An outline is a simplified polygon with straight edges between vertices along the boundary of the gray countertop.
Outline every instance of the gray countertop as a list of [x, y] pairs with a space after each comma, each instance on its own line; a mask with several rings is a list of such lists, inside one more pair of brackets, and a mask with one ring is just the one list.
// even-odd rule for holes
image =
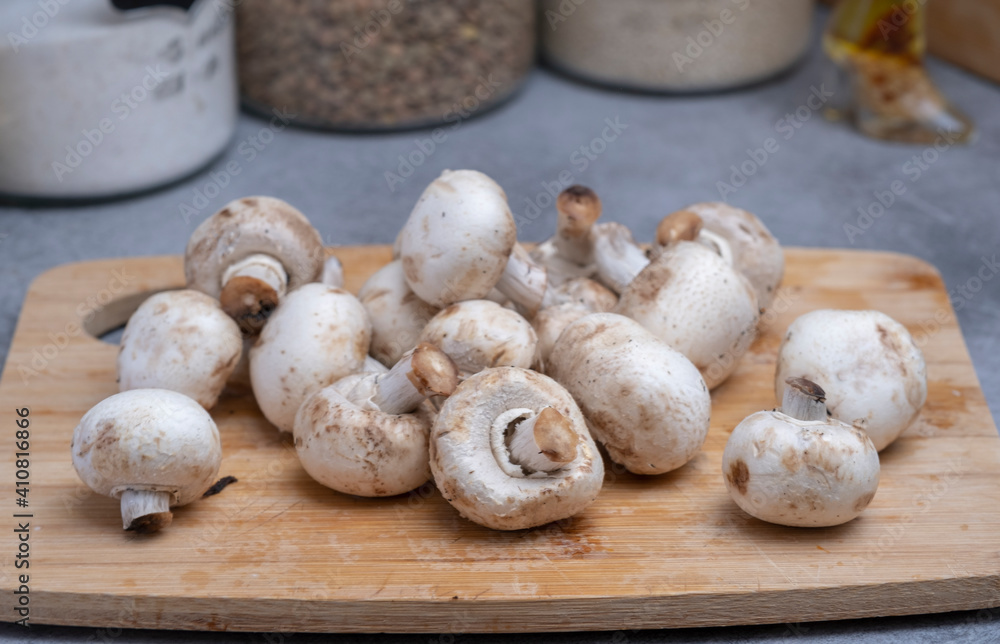
[[[816, 49], [801, 65], [774, 81], [738, 92], [673, 98], [613, 92], [575, 82], [543, 70], [535, 71], [514, 101], [451, 129], [404, 181], [390, 189], [384, 173], [397, 172], [401, 156], [415, 155], [430, 130], [374, 135], [345, 135], [290, 128], [274, 134], [253, 159], [246, 151], [269, 123], [244, 114], [233, 145], [212, 167], [173, 187], [132, 199], [77, 208], [0, 207], [0, 363], [5, 361], [25, 290], [36, 275], [58, 264], [97, 258], [181, 253], [194, 226], [231, 199], [252, 194], [274, 195], [290, 201], [310, 217], [330, 245], [390, 243], [421, 191], [443, 169], [478, 168], [498, 180], [506, 188], [524, 240], [542, 240], [554, 229], [554, 212], [546, 207], [538, 217], [528, 205], [563, 175], [593, 187], [604, 199], [606, 218], [627, 223], [640, 239], [650, 239], [660, 216], [687, 203], [719, 199], [718, 181], [731, 182], [732, 172], [771, 137], [779, 148], [726, 200], [758, 214], [784, 244], [890, 250], [915, 255], [937, 266], [961, 308], [957, 315], [994, 418], [1000, 408], [1000, 279], [976, 283], [977, 270], [1000, 253], [1000, 87], [933, 60], [930, 67], [941, 87], [979, 126], [974, 143], [929, 153], [928, 148], [887, 144], [865, 139], [844, 125], [825, 121], [808, 98], [822, 92], [825, 66]], [[460, 637], [468, 641], [599, 642], [771, 642], [794, 636], [813, 642], [1000, 642], [1000, 610], [952, 614], [765, 627], [563, 635]], [[78, 642], [95, 640], [94, 629], [0, 626], [3, 641]], [[907, 191], [860, 235], [848, 236], [844, 224], [858, 225], [859, 207], [868, 208], [896, 179], [904, 182]], [[185, 634], [190, 641], [319, 642], [317, 635], [290, 636]], [[621, 124], [619, 134], [585, 167], [573, 153], [603, 134], [609, 121]], [[170, 632], [128, 632], [128, 641], [169, 641], [180, 636]], [[213, 182], [228, 183], [205, 203], [194, 201]], [[344, 637], [334, 641], [382, 641], [388, 637]], [[198, 212], [186, 220], [181, 209], [186, 203]], [[927, 152], [923, 167], [911, 161]], [[413, 635], [407, 641], [439, 641]]]

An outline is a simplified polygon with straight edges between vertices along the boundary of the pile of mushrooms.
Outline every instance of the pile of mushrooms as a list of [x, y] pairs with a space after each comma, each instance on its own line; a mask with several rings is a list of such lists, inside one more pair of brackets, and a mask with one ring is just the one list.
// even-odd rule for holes
[[[532, 249], [521, 245], [504, 190], [485, 173], [447, 170], [426, 188], [397, 236], [393, 261], [370, 276], [356, 296], [343, 289], [345, 267], [322, 247], [321, 237], [299, 210], [276, 198], [250, 197], [231, 202], [194, 230], [185, 255], [186, 288], [153, 295], [141, 305], [126, 325], [118, 359], [120, 392], [90, 410], [73, 433], [72, 459], [81, 477], [94, 491], [119, 499], [125, 529], [151, 532], [170, 523], [170, 507], [190, 502], [205, 492], [223, 464], [218, 431], [209, 413], [221, 396], [252, 393], [263, 415], [280, 431], [291, 433], [304, 472], [334, 493], [376, 498], [404, 494], [433, 479], [443, 498], [468, 520], [496, 530], [520, 530], [582, 513], [600, 494], [606, 457], [637, 475], [653, 476], [680, 469], [698, 455], [709, 432], [713, 389], [723, 385], [755, 338], [761, 313], [772, 303], [785, 271], [782, 249], [757, 216], [721, 203], [694, 204], [663, 217], [651, 247], [639, 246], [627, 226], [601, 221], [602, 201], [589, 187], [572, 186], [557, 197], [555, 235]], [[873, 500], [879, 477], [879, 453], [915, 419], [927, 396], [923, 358], [904, 327], [880, 312], [816, 311], [795, 320], [779, 351], [774, 389], [782, 410], [753, 414], [732, 431], [723, 456], [723, 481], [738, 506], [759, 519], [794, 526], [828, 526], [853, 519]]]

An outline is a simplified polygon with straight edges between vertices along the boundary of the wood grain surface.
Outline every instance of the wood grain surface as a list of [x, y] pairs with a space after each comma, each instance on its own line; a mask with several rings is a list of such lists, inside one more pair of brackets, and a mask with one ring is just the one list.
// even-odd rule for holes
[[[496, 533], [462, 520], [430, 484], [408, 495], [380, 500], [346, 497], [314, 483], [300, 467], [289, 439], [264, 421], [251, 397], [225, 396], [213, 412], [223, 437], [224, 459], [220, 474], [240, 479], [220, 494], [176, 510], [173, 524], [159, 535], [143, 536], [121, 531], [118, 502], [91, 493], [77, 478], [68, 452], [72, 430], [85, 410], [116, 391], [115, 348], [90, 336], [121, 324], [145, 292], [181, 286], [183, 279], [180, 257], [114, 259], [59, 267], [40, 276], [30, 288], [0, 385], [0, 421], [8, 427], [0, 468], [0, 499], [7, 514], [0, 580], [6, 597], [17, 585], [16, 574], [30, 573], [31, 623], [210, 630], [410, 632], [450, 633], [619, 629], [794, 622], [973, 609], [1000, 605], [1000, 443], [941, 280], [935, 268], [912, 257], [886, 253], [788, 249], [786, 281], [764, 323], [764, 332], [728, 382], [714, 392], [712, 426], [703, 451], [689, 465], [666, 475], [640, 478], [609, 465], [605, 488], [595, 504], [573, 519], [522, 532]], [[771, 384], [781, 334], [796, 315], [822, 307], [881, 310], [905, 324], [922, 346], [928, 363], [929, 399], [921, 416], [898, 442], [882, 453], [882, 481], [873, 503], [858, 520], [832, 529], [796, 529], [765, 524], [742, 513], [727, 496], [719, 467], [728, 432], [747, 414], [776, 405]], [[31, 408], [30, 507], [19, 511], [14, 498], [14, 409]], [[347, 287], [354, 290], [390, 256], [387, 247], [333, 248], [346, 267]], [[16, 511], [31, 512], [30, 570], [14, 570]]]

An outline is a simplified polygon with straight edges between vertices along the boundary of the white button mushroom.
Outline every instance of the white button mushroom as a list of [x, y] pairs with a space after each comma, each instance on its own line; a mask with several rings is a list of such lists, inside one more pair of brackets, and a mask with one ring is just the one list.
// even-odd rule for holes
[[382, 363], [390, 366], [396, 363], [404, 353], [416, 346], [424, 327], [440, 310], [423, 301], [414, 293], [406, 282], [401, 262], [397, 260], [389, 263], [371, 276], [360, 289], [358, 296], [372, 323], [371, 355]]
[[251, 380], [254, 394], [263, 415], [281, 431], [291, 432], [298, 407], [311, 394], [343, 377], [362, 369], [369, 349], [371, 334], [371, 326], [364, 308], [358, 300], [348, 292], [318, 283], [310, 283], [292, 291], [272, 314], [251, 351], [250, 358]]
[[750, 212], [719, 202], [693, 204], [666, 217], [657, 229], [657, 243], [661, 246], [669, 245], [678, 239], [678, 233], [684, 238], [684, 228], [691, 229], [691, 223], [683, 220], [691, 217], [697, 220], [697, 233], [688, 241], [697, 241], [718, 252], [724, 257], [731, 257], [731, 264], [748, 279], [756, 291], [760, 308], [764, 310], [769, 307], [781, 282], [784, 271], [784, 256], [780, 245], [761, 220]]
[[711, 390], [719, 385], [734, 371], [739, 360], [755, 338], [759, 312], [754, 289], [744, 277], [716, 253], [697, 243], [681, 241], [661, 252], [633, 281], [622, 294], [616, 312], [636, 320], [659, 338], [686, 356], [698, 367]]
[[519, 530], [570, 517], [580, 512], [595, 500], [603, 481], [603, 463], [573, 397], [553, 380], [535, 372], [513, 367], [487, 369], [463, 382], [443, 406], [432, 429], [430, 463], [435, 481], [444, 498], [467, 519], [495, 530]]
[[658, 339], [633, 320], [611, 313], [596, 313], [581, 318], [567, 327], [557, 341], [548, 364], [549, 373], [569, 391], [578, 402], [596, 439], [605, 445], [612, 459], [637, 474], [659, 474], [681, 467], [698, 453], [708, 433], [711, 407], [710, 395], [702, 377], [694, 365], [680, 353]]
[[223, 309], [236, 320], [245, 331], [257, 332], [285, 293], [305, 284], [316, 281], [321, 275], [325, 256], [321, 237], [303, 214], [282, 200], [268, 197], [247, 197], [230, 203], [199, 225], [188, 241], [185, 258], [185, 272], [188, 288], [199, 290], [221, 301]]
[[430, 478], [428, 444], [432, 413], [410, 414], [430, 396], [449, 396], [458, 384], [457, 368], [445, 354], [431, 345], [423, 343], [402, 359], [387, 373], [379, 375], [351, 376], [317, 392], [306, 400], [297, 413], [294, 426], [295, 444], [298, 455], [307, 473], [321, 484], [343, 493], [372, 497], [402, 494], [418, 487]]
[[154, 388], [176, 391], [194, 399], [206, 409], [213, 408], [242, 355], [243, 341], [238, 325], [220, 308], [218, 301], [193, 289], [157, 293], [143, 302], [129, 320], [123, 333], [117, 361], [120, 391]]
[[788, 377], [802, 377], [817, 383], [826, 391], [826, 404], [834, 417], [866, 430], [879, 452], [890, 444], [917, 418], [927, 398], [926, 366], [922, 353], [905, 327], [880, 311], [853, 311], [824, 309], [811, 312], [799, 317], [789, 326], [779, 350], [775, 380], [776, 397], [781, 394], [783, 384]]
[[86, 485], [99, 494], [120, 500], [124, 529], [140, 532], [154, 532], [169, 525], [172, 519], [170, 507], [188, 504], [197, 499], [213, 484], [221, 463], [221, 446], [218, 430], [210, 415], [195, 401], [177, 392], [159, 389], [141, 389], [119, 393], [99, 403], [85, 414], [74, 430], [71, 446], [72, 460], [79, 477]]
[[430, 343], [442, 349], [457, 364], [463, 379], [488, 367], [509, 366], [528, 368], [535, 362], [537, 353], [537, 337], [531, 325], [518, 313], [487, 300], [470, 300], [454, 304], [442, 310], [427, 323], [420, 336], [420, 341]]
[[557, 339], [567, 325], [586, 315], [596, 312], [608, 312], [614, 309], [619, 299], [614, 293], [596, 281], [586, 278], [573, 278], [550, 290], [554, 293], [552, 299], [555, 303], [543, 309], [530, 321], [538, 338], [538, 350], [540, 370], [544, 372], [546, 364]]
[[876, 447], [863, 431], [839, 420], [828, 417], [822, 389], [813, 382], [800, 378], [789, 378], [780, 411], [760, 411], [746, 418], [732, 432], [723, 453], [722, 470], [728, 491], [739, 507], [758, 519], [786, 526], [818, 527], [839, 525], [857, 517], [873, 499], [879, 483], [880, 465]]
[[602, 213], [602, 205], [598, 196], [589, 188], [577, 184], [567, 188], [558, 196], [556, 206], [558, 215], [556, 235], [544, 242], [531, 251], [531, 257], [547, 269], [549, 285], [557, 286], [567, 280], [580, 277], [591, 277], [596, 271], [593, 261], [594, 225]]
[[615, 222], [610, 222], [596, 226], [593, 235], [594, 242], [593, 251], [596, 273], [600, 281], [616, 293], [622, 294], [635, 277], [649, 265], [650, 261], [646, 253], [635, 241], [630, 230], [622, 224]]
[[400, 256], [407, 282], [418, 297], [436, 307], [444, 307], [459, 301], [484, 298], [500, 280], [516, 240], [516, 227], [502, 188], [485, 174], [469, 170], [446, 171], [428, 186], [416, 204], [400, 234]]

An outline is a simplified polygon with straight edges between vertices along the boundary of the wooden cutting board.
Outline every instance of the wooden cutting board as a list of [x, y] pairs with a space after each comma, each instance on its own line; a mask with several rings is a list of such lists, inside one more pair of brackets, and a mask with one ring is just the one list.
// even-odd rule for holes
[[[180, 257], [117, 259], [58, 267], [36, 279], [28, 294], [0, 386], [0, 420], [7, 428], [0, 475], [6, 530], [0, 576], [5, 597], [19, 585], [14, 575], [29, 572], [31, 622], [86, 626], [273, 631], [498, 632], [644, 628], [793, 622], [922, 613], [1000, 606], [1000, 443], [940, 277], [933, 267], [912, 257], [885, 253], [789, 249], [786, 280], [760, 337], [731, 379], [714, 393], [712, 427], [702, 453], [688, 465], [666, 476], [637, 477], [610, 466], [604, 490], [594, 506], [570, 520], [522, 532], [496, 533], [462, 520], [430, 485], [406, 496], [378, 500], [347, 497], [317, 485], [301, 470], [289, 441], [266, 422], [249, 397], [225, 397], [213, 412], [223, 437], [223, 474], [240, 479], [220, 494], [176, 511], [173, 524], [162, 534], [143, 536], [122, 532], [117, 502], [91, 493], [77, 479], [68, 453], [72, 429], [85, 411], [116, 391], [115, 348], [79, 330], [82, 317], [94, 334], [121, 324], [147, 291], [178, 287], [183, 281]], [[905, 324], [923, 346], [928, 365], [929, 399], [919, 419], [897, 443], [882, 453], [882, 480], [877, 496], [859, 520], [830, 529], [793, 529], [766, 524], [742, 514], [727, 495], [720, 471], [721, 453], [730, 430], [749, 413], [775, 406], [771, 382], [781, 333], [796, 316], [820, 307], [880, 309]], [[14, 409], [30, 408], [30, 507], [15, 507]], [[347, 286], [354, 290], [390, 256], [387, 247], [335, 248], [347, 270]], [[16, 521], [30, 520], [30, 570], [14, 569]], [[30, 512], [29, 519], [12, 519], [13, 512]]]

